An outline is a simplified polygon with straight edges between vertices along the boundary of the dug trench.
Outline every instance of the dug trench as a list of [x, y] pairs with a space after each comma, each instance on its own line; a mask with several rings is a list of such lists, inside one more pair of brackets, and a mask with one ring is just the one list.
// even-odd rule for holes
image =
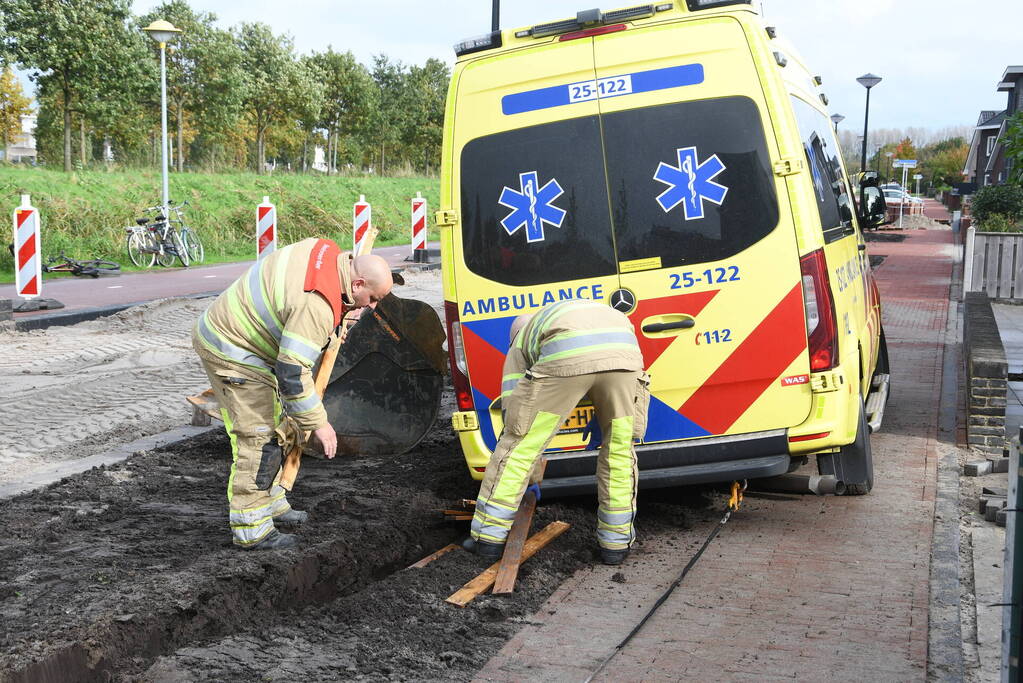
[[[592, 496], [541, 502], [534, 520], [534, 530], [556, 519], [571, 523], [571, 529], [522, 565], [516, 592], [509, 596], [482, 596], [462, 610], [443, 600], [486, 567], [488, 563], [459, 549], [418, 570], [405, 567], [467, 534], [467, 522], [445, 522], [439, 512], [455, 500], [474, 497], [478, 486], [467, 475], [457, 441], [445, 419], [414, 449], [401, 456], [339, 458], [331, 462], [306, 458], [291, 503], [311, 513], [296, 551], [254, 552], [233, 548], [227, 527], [225, 489], [230, 459], [229, 440], [218, 430], [163, 450], [140, 452], [119, 465], [91, 470], [31, 493], [0, 501], [4, 532], [0, 538], [0, 682], [91, 681], [468, 680], [533, 615], [560, 583], [578, 569], [595, 561], [595, 501]], [[689, 547], [710, 518], [708, 491], [662, 491], [641, 496], [640, 536], [667, 535]], [[608, 590], [627, 590], [628, 562], [608, 586]]]

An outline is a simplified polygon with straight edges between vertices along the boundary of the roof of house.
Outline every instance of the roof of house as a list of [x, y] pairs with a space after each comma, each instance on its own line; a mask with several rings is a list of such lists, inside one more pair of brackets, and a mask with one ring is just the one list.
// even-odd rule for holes
[[1002, 76], [997, 86], [997, 91], [1002, 92], [1010, 91], [1016, 87], [1018, 79], [1023, 75], [1023, 65], [1016, 65], [1014, 66], [1008, 66]]

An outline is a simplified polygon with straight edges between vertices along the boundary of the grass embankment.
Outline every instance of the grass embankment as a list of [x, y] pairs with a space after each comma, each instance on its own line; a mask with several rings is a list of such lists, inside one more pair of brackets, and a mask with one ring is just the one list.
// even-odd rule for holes
[[[362, 193], [372, 205], [373, 225], [381, 231], [376, 245], [410, 244], [410, 200], [419, 190], [428, 201], [430, 215], [437, 207], [439, 181], [435, 178], [413, 177], [385, 178], [279, 174], [265, 177], [250, 173], [203, 174], [199, 173], [170, 174], [170, 196], [175, 202], [190, 201], [186, 214], [188, 224], [202, 237], [206, 252], [205, 263], [247, 260], [255, 256], [255, 208], [266, 194], [277, 207], [279, 246], [310, 237], [327, 237], [350, 249], [352, 241], [352, 206]], [[7, 226], [22, 194], [29, 194], [33, 205], [40, 210], [42, 254], [48, 256], [63, 252], [76, 259], [101, 258], [120, 262], [125, 270], [131, 270], [125, 247], [125, 226], [132, 225], [143, 209], [159, 202], [161, 177], [158, 171], [86, 171], [67, 174], [62, 171], [0, 164], [0, 211]], [[9, 226], [0, 251], [0, 282], [13, 282], [13, 260], [6, 246], [11, 240]], [[436, 228], [430, 227], [430, 239], [436, 239]]]

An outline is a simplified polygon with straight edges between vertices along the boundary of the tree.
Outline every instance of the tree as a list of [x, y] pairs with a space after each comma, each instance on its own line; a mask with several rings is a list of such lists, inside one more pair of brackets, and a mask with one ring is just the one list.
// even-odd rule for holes
[[316, 87], [307, 71], [301, 68], [294, 55], [293, 40], [287, 36], [275, 36], [268, 25], [260, 23], [242, 23], [234, 32], [235, 39], [242, 53], [242, 68], [246, 78], [246, 85], [243, 101], [255, 130], [255, 160], [258, 173], [265, 172], [265, 143], [267, 130], [273, 124], [287, 121], [290, 115], [301, 108], [303, 102], [316, 96]]
[[337, 151], [342, 137], [361, 136], [370, 131], [377, 105], [377, 95], [374, 82], [365, 68], [357, 62], [351, 52], [338, 53], [330, 46], [326, 52], [310, 56], [310, 63], [324, 87], [324, 98], [320, 118], [320, 125], [328, 134], [326, 154], [329, 172], [335, 171]]
[[108, 116], [129, 99], [143, 82], [145, 74], [142, 37], [130, 26], [130, 0], [4, 0], [3, 11], [4, 32], [0, 38], [0, 52], [9, 52], [18, 63], [36, 70], [32, 78], [40, 87], [56, 95], [63, 112], [64, 170], [71, 171], [71, 142], [72, 114]]
[[10, 67], [6, 67], [0, 74], [0, 144], [6, 149], [11, 142], [15, 140], [22, 130], [21, 117], [31, 113], [31, 99], [24, 95], [22, 87]]
[[439, 165], [443, 131], [445, 104], [450, 73], [446, 64], [431, 57], [422, 67], [414, 66], [410, 68], [404, 93], [406, 116], [406, 126], [402, 136], [403, 143], [423, 161], [425, 172], [429, 173], [429, 164]]
[[242, 110], [245, 76], [241, 68], [242, 54], [229, 33], [215, 27], [216, 15], [204, 12], [195, 13], [185, 0], [168, 0], [138, 20], [140, 28], [158, 19], [166, 19], [182, 31], [167, 53], [167, 89], [169, 114], [175, 121], [177, 144], [176, 164], [178, 172], [183, 171], [187, 147], [184, 131], [191, 130], [193, 138], [203, 134], [205, 140], [219, 139], [227, 129], [236, 124]]

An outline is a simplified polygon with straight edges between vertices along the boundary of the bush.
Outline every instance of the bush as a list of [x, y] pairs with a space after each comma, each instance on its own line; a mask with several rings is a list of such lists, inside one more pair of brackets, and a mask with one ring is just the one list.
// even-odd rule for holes
[[1014, 223], [1023, 217], [1023, 188], [1013, 185], [984, 186], [977, 191], [972, 200], [972, 215], [977, 222], [984, 223], [996, 213]]
[[977, 229], [983, 232], [1020, 232], [1022, 227], [1018, 221], [1015, 221], [1004, 215], [995, 213], [988, 215], [983, 222], [978, 224]]

